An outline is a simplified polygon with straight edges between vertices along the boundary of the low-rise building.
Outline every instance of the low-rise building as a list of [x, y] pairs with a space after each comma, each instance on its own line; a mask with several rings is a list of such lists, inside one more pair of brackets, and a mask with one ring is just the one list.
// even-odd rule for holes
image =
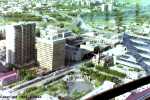
[[7, 85], [16, 81], [19, 79], [19, 75], [17, 71], [9, 71], [11, 72], [3, 73], [0, 75], [0, 84], [1, 86], [6, 85]]
[[84, 49], [83, 49], [79, 46], [85, 42], [85, 40], [81, 37], [77, 37], [73, 36], [75, 37], [67, 37], [66, 40], [65, 51], [65, 55], [66, 65], [71, 64], [73, 62], [81, 61], [83, 59], [84, 55], [88, 54], [90, 52], [88, 50]]
[[65, 45], [65, 53], [66, 51], [65, 55], [66, 53], [65, 58], [67, 63], [69, 63], [70, 60], [70, 62], [74, 61], [76, 62], [77, 61], [81, 61], [82, 57], [81, 53], [82, 53], [80, 48], [69, 45]]

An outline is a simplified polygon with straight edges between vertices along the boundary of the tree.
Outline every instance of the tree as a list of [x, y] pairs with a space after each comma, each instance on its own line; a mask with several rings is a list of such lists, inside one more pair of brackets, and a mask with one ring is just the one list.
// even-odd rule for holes
[[40, 29], [36, 29], [35, 32], [37, 37], [40, 37]]
[[80, 28], [78, 27], [74, 27], [72, 30], [72, 32], [79, 36], [80, 36], [80, 35], [82, 32]]
[[135, 20], [136, 24], [143, 24], [143, 19], [141, 15], [140, 14], [140, 0], [136, 0], [136, 5], [135, 9], [136, 7], [135, 12]]
[[105, 8], [105, 20], [108, 21], [109, 21], [109, 17], [110, 15], [108, 9], [108, 5], [106, 5]]
[[89, 68], [92, 67], [94, 67], [96, 65], [92, 62], [87, 62], [89, 63], [85, 63], [84, 65]]
[[16, 70], [17, 69], [16, 65], [12, 64], [9, 64], [8, 67], [9, 70]]
[[20, 69], [20, 75], [21, 79], [26, 80], [30, 80], [34, 78], [35, 78], [35, 72], [25, 68], [21, 68], [23, 69]]
[[121, 31], [120, 28], [123, 24], [123, 13], [120, 9], [116, 9], [115, 12], [115, 20], [117, 28], [118, 33], [122, 32]]
[[60, 23], [58, 26], [61, 28], [64, 28], [64, 23]]
[[98, 54], [99, 56], [98, 61], [98, 65], [100, 63], [100, 59], [102, 51], [101, 47], [99, 46], [98, 46], [94, 48], [94, 53]]
[[25, 7], [24, 5], [23, 10], [24, 12], [28, 12], [29, 10], [26, 5]]

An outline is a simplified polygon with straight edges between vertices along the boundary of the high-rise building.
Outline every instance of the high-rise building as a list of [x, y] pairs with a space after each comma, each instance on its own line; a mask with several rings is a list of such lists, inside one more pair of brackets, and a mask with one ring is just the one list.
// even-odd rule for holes
[[9, 64], [14, 64], [18, 66], [23, 66], [30, 65], [34, 63], [35, 63], [36, 56], [35, 53], [36, 55], [35, 48], [35, 29], [36, 25], [33, 23], [26, 23], [28, 24], [7, 25], [5, 31], [6, 29], [6, 63]]
[[36, 43], [37, 51], [37, 60], [40, 66], [40, 67], [45, 68], [51, 70], [53, 70], [64, 66], [65, 58], [65, 38], [64, 40], [63, 35], [60, 31], [60, 33], [56, 30], [57, 31], [53, 30], [52, 30], [48, 29], [50, 30], [46, 32], [48, 33], [43, 34], [45, 33], [42, 34], [41, 38], [37, 38], [37, 45]]

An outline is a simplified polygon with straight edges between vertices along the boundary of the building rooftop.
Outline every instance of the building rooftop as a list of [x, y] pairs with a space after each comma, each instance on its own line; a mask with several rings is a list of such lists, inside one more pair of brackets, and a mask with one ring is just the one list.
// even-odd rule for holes
[[17, 72], [15, 71], [11, 71], [0, 75], [0, 80], [3, 80], [10, 77], [17, 75]]
[[48, 41], [53, 41], [61, 39], [65, 38], [64, 37], [64, 32], [63, 31], [65, 30], [55, 27], [49, 26], [45, 29], [40, 31], [41, 35], [40, 38], [44, 39]]

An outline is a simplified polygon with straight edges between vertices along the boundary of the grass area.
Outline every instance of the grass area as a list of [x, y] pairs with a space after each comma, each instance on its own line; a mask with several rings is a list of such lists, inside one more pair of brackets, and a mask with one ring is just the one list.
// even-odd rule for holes
[[100, 87], [98, 86], [102, 85], [102, 82], [100, 82], [96, 80], [95, 83], [95, 87]]
[[47, 89], [42, 86], [40, 87], [33, 87], [28, 89], [23, 93], [21, 95], [17, 96], [17, 100], [28, 100], [32, 95], [32, 97], [35, 96], [39, 96], [43, 94], [43, 92]]
[[83, 96], [87, 94], [86, 92], [82, 92], [74, 91], [72, 95], [72, 99], [74, 100], [78, 100]]
[[99, 72], [100, 71], [110, 74], [111, 74], [115, 76], [117, 76], [121, 78], [125, 78], [126, 76], [126, 74], [119, 72], [115, 70], [112, 70], [108, 68], [97, 65], [96, 68]]
[[48, 94], [55, 96], [60, 95], [58, 94], [62, 94], [67, 95], [67, 85], [65, 81], [58, 81], [57, 83], [53, 84], [51, 84], [47, 86]]
[[123, 65], [117, 64], [119, 65], [115, 65], [119, 68], [123, 68]]
[[[137, 68], [131, 66], [127, 66], [129, 70], [130, 71], [132, 71], [139, 72], [144, 70]], [[122, 68], [124, 68], [122, 67], [127, 65], [124, 65], [118, 64], [117, 67]]]
[[129, 71], [133, 71], [138, 72], [143, 71], [141, 69], [137, 68], [129, 68]]

